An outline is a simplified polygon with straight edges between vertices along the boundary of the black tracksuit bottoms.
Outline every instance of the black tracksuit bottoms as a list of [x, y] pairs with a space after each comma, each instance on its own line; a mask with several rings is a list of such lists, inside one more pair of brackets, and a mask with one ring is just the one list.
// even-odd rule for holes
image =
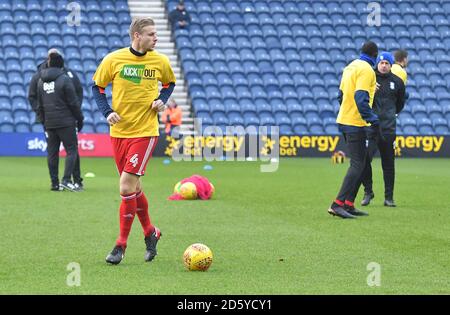
[[65, 164], [64, 175], [62, 179], [63, 182], [70, 182], [77, 158], [79, 161], [78, 152], [78, 142], [75, 127], [63, 127], [65, 128], [46, 129], [47, 147], [47, 154], [48, 166], [51, 179], [53, 185], [59, 184], [58, 168], [59, 166], [59, 149], [62, 141], [67, 154]]
[[343, 134], [347, 147], [350, 160], [350, 166], [347, 171], [346, 175], [342, 184], [340, 190], [336, 199], [343, 201], [347, 200], [352, 202], [356, 199], [357, 190], [356, 186], [359, 186], [365, 166], [367, 153], [367, 138], [366, 131], [361, 128], [361, 131], [348, 133], [344, 132]]
[[368, 155], [365, 169], [363, 173], [362, 180], [365, 192], [369, 194], [373, 192], [372, 185], [372, 173], [371, 162], [377, 150], [379, 150], [381, 159], [385, 189], [385, 200], [393, 200], [394, 185], [395, 179], [395, 144], [396, 134], [383, 134], [383, 138], [373, 136], [369, 136], [369, 142]]

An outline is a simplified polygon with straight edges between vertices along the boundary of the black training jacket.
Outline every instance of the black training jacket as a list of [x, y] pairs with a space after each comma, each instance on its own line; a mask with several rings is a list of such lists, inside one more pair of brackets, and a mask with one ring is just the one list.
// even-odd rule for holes
[[[46, 61], [40, 64], [39, 64], [37, 68], [37, 72], [32, 76], [30, 83], [28, 94], [28, 99], [31, 106], [33, 110], [37, 115], [37, 85], [40, 77], [43, 70], [49, 68]], [[83, 98], [83, 88], [81, 83], [78, 77], [75, 72], [68, 68], [64, 67], [63, 69], [67, 75], [71, 78], [75, 88], [79, 103], [79, 106], [81, 106]]]
[[42, 70], [37, 89], [37, 109], [39, 118], [42, 120], [46, 129], [50, 129], [76, 126], [76, 121], [83, 121], [83, 116], [80, 108], [79, 103], [72, 80], [66, 75], [64, 69], [52, 67]]
[[405, 102], [405, 86], [402, 80], [391, 72], [386, 74], [382, 74], [376, 71], [376, 79], [379, 87], [374, 96], [373, 108], [376, 114], [378, 115], [381, 129], [384, 134], [396, 134], [396, 115], [403, 109]]

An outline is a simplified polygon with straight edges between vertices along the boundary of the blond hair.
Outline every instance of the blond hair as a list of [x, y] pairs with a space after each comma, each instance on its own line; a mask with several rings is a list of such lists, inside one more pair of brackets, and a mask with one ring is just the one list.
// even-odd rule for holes
[[142, 33], [144, 27], [151, 25], [155, 25], [154, 20], [150, 18], [137, 18], [132, 21], [132, 22], [129, 29], [129, 33], [131, 41], [133, 41], [134, 37], [134, 33], [137, 32], [140, 34]]

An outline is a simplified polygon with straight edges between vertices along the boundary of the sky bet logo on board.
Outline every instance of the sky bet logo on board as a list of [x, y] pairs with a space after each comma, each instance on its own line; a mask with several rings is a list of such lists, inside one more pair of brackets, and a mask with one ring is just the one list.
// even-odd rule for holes
[[140, 84], [142, 78], [147, 79], [155, 79], [156, 75], [155, 74], [155, 70], [145, 69], [145, 65], [125, 65], [120, 73], [120, 77], [124, 79], [132, 82], [136, 84]]
[[33, 151], [37, 150], [40, 151], [45, 152], [47, 148], [47, 141], [46, 143], [45, 139], [41, 139], [37, 137], [33, 138], [35, 139], [28, 140], [27, 144], [27, 148], [29, 151]]

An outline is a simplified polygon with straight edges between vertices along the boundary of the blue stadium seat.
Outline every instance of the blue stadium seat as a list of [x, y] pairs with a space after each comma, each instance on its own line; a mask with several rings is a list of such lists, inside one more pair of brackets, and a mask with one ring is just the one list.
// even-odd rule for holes
[[[33, 41], [32, 41], [30, 36], [25, 34], [22, 34], [17, 37], [17, 42], [19, 47], [19, 51], [23, 50], [21, 49], [29, 48], [33, 47]], [[28, 55], [27, 57], [29, 57]], [[22, 55], [21, 56], [22, 58]]]
[[244, 113], [243, 117], [244, 119], [244, 123], [246, 127], [249, 126], [253, 126], [257, 127], [260, 125], [260, 121], [256, 114], [255, 113], [247, 112], [248, 113]]
[[416, 104], [418, 105], [415, 105], [411, 108], [414, 115], [416, 119], [422, 118], [426, 118], [428, 115], [427, 111], [425, 106], [420, 104]]
[[246, 98], [248, 99], [239, 99], [238, 102], [241, 109], [241, 111], [244, 115], [248, 113], [255, 114], [257, 113], [256, 107], [254, 103], [252, 102], [250, 98]]
[[12, 115], [9, 113], [4, 111], [0, 111], [0, 132], [14, 132], [14, 121]]
[[[103, 35], [105, 34], [98, 34], [93, 37], [93, 42], [96, 48], [109, 48], [109, 44], [107, 38]], [[121, 47], [115, 47], [115, 49], [119, 48]]]
[[290, 126], [292, 122], [291, 121], [291, 120], [286, 112], [276, 112], [275, 114], [275, 118], [276, 124], [280, 126], [283, 125], [288, 125]]
[[298, 114], [302, 115], [303, 113], [303, 108], [299, 101], [297, 100], [290, 100], [286, 102], [286, 104], [287, 110], [290, 115], [294, 115]]
[[237, 100], [229, 99], [225, 99], [224, 102], [225, 110], [228, 115], [232, 113], [241, 113], [241, 108]]
[[82, 63], [84, 71], [90, 71], [95, 72], [97, 68], [97, 63], [92, 60], [85, 59], [87, 60], [82, 62], [84, 63]]
[[229, 114], [228, 115], [229, 122], [231, 125], [238, 126], [244, 126], [245, 122], [241, 114], [237, 112], [233, 112]]
[[103, 10], [103, 5], [101, 9], [99, 5], [97, 2], [98, 1], [88, 1], [85, 3], [85, 7], [87, 11], [99, 13]]
[[258, 74], [249, 74], [248, 77], [248, 81], [249, 85], [256, 88], [256, 87], [260, 87], [263, 88], [264, 86], [264, 82], [260, 75]]
[[294, 134], [299, 135], [305, 135], [309, 134], [309, 133], [308, 129], [306, 125], [295, 125], [293, 128], [293, 130]]
[[[195, 56], [193, 50], [189, 48], [182, 48], [184, 49], [179, 49], [179, 53], [181, 58], [183, 62], [186, 61], [195, 61]], [[218, 58], [214, 58], [214, 60], [221, 60], [217, 55], [213, 55]], [[213, 52], [210, 53], [213, 54]], [[213, 51], [215, 51], [214, 49]]]
[[213, 87], [217, 88], [218, 86], [218, 82], [215, 75], [211, 73], [205, 73], [202, 77], [202, 82], [204, 83], [200, 85], [202, 85], [206, 88], [207, 87]]
[[81, 60], [81, 55], [79, 49], [74, 47], [68, 47], [70, 48], [66, 48], [65, 53], [65, 58], [69, 59], [70, 60]]
[[129, 15], [129, 9], [127, 1], [117, 1], [115, 2], [116, 6], [116, 12], [128, 13]]
[[233, 73], [231, 77], [232, 77], [233, 85], [236, 87], [244, 86], [248, 86], [248, 80], [246, 76], [241, 72], [240, 67], [241, 69], [240, 63], [234, 64], [236, 65], [230, 63], [229, 66], [230, 72]]
[[2, 74], [0, 77], [0, 97], [3, 96], [7, 97], [8, 95], [9, 97], [8, 82], [6, 76], [7, 71], [5, 70], [1, 70], [0, 73]]
[[436, 118], [432, 120], [434, 130], [436, 134], [444, 135], [448, 135], [449, 131], [449, 128], [447, 120], [444, 118]]
[[199, 112], [208, 112], [210, 111], [209, 106], [207, 102], [202, 100], [195, 100], [197, 101], [193, 102], [193, 106], [196, 113], [197, 114]]
[[113, 14], [115, 17], [116, 11], [116, 9], [113, 2], [102, 2], [102, 4], [100, 12], [102, 12], [105, 17], [105, 14]]
[[204, 101], [208, 100], [207, 99], [207, 97], [205, 91], [203, 91], [203, 89], [199, 88], [201, 89], [191, 89], [190, 93], [191, 97], [193, 100], [200, 99]]
[[416, 120], [413, 118], [406, 117], [404, 118], [400, 118], [401, 124], [403, 126], [403, 130], [405, 134], [409, 133], [405, 131], [408, 130], [405, 128], [410, 127], [416, 127]]
[[285, 125], [281, 125], [279, 131], [280, 135], [290, 136], [295, 134], [294, 133], [291, 127], [292, 126]]
[[[11, 107], [11, 102], [8, 96], [0, 94], [0, 111], [6, 111], [11, 112], [12, 106]], [[8, 91], [7, 93], [9, 94]], [[0, 92], [1, 94], [1, 90]]]
[[259, 103], [259, 101], [266, 101], [268, 98], [268, 96], [266, 92], [262, 87], [263, 86], [253, 86], [249, 89], [251, 89], [252, 98], [254, 99], [256, 103]]
[[289, 88], [293, 90], [295, 86], [295, 82], [291, 77], [290, 75], [284, 74], [280, 74], [278, 78], [278, 83], [279, 81], [280, 86], [282, 86], [286, 88]]
[[422, 117], [418, 119], [417, 119], [416, 123], [420, 133], [429, 134], [430, 134], [430, 129], [432, 133], [433, 131], [433, 127], [432, 123], [430, 119], [426, 117]]
[[17, 84], [21, 84], [23, 81], [22, 76], [20, 72], [9, 72], [8, 75], [7, 80], [8, 78], [8, 82], [10, 85], [15, 83]]
[[419, 133], [419, 132], [416, 127], [417, 126], [404, 126], [403, 129], [403, 134], [408, 135], [418, 135]]
[[80, 53], [83, 59], [84, 60], [88, 61], [88, 60], [92, 61], [96, 61], [96, 55], [94, 50], [91, 45], [89, 48], [89, 46], [87, 47], [83, 47], [80, 49]]
[[[2, 36], [9, 35], [14, 36], [16, 33], [16, 29], [15, 31], [14, 24], [11, 22], [3, 22], [1, 25], [0, 29]], [[18, 25], [22, 25], [25, 23], [21, 23]], [[0, 16], [1, 18], [1, 13]]]
[[13, 22], [13, 17], [10, 11], [0, 11], [0, 20], [4, 22]]
[[255, 61], [243, 61], [242, 64], [244, 71], [246, 75], [255, 74], [259, 73], [259, 69]]
[[[268, 98], [272, 101], [278, 102], [282, 102], [283, 100], [283, 96], [280, 90], [279, 86], [274, 85], [270, 85], [270, 84], [266, 82], [265, 88], [266, 88], [268, 94]], [[277, 82], [276, 78], [272, 78], [270, 79], [272, 83]], [[266, 77], [263, 79], [268, 79], [270, 78], [267, 74]]]
[[257, 111], [259, 115], [264, 114], [268, 114], [272, 115], [272, 107], [267, 100], [258, 100], [255, 106]]
[[5, 84], [5, 86], [8, 82], [8, 79], [6, 73], [2, 72], [0, 72], [0, 84]]
[[213, 112], [212, 117], [213, 123], [216, 125], [227, 125], [229, 124], [229, 120], [227, 116], [226, 116], [224, 112], [220, 112], [217, 111]]
[[225, 114], [226, 110], [221, 98], [211, 98], [208, 100], [209, 106], [209, 110], [211, 113], [218, 112]]
[[43, 125], [40, 123], [32, 123], [31, 126], [31, 132], [40, 133], [44, 133]]
[[197, 115], [197, 119], [200, 119], [202, 123], [203, 124], [208, 125], [212, 125], [213, 123], [213, 121], [209, 113], [201, 113], [198, 117]]
[[286, 112], [287, 114], [287, 107], [281, 97], [282, 97], [280, 92], [280, 95], [278, 99], [277, 98], [269, 97], [269, 102], [271, 105], [273, 113], [282, 112]]
[[0, 3], [0, 10], [5, 11], [11, 11], [11, 5], [9, 1], [4, 2]]
[[22, 133], [26, 132], [30, 132], [30, 120], [28, 116], [24, 113], [23, 112], [14, 117], [15, 130], [16, 132], [20, 132]]
[[211, 11], [215, 13], [226, 13], [227, 11], [223, 3], [219, 1], [216, 1], [211, 3]]
[[14, 84], [10, 84], [9, 87], [10, 92], [9, 94], [11, 98], [18, 97], [26, 97], [25, 88], [22, 84], [12, 83]]
[[318, 110], [319, 114], [322, 119], [327, 119], [325, 118], [330, 117], [334, 119], [337, 115], [337, 113], [335, 113], [333, 106], [330, 104], [329, 103], [327, 99], [326, 101], [319, 103], [318, 104]]
[[219, 73], [217, 76], [217, 82], [219, 86], [224, 87], [231, 87], [233, 86], [233, 82], [230, 77], [229, 74], [223, 73]]
[[186, 75], [195, 74], [199, 75], [200, 73], [196, 63], [193, 61], [187, 61], [183, 63], [183, 65], [184, 71]]

